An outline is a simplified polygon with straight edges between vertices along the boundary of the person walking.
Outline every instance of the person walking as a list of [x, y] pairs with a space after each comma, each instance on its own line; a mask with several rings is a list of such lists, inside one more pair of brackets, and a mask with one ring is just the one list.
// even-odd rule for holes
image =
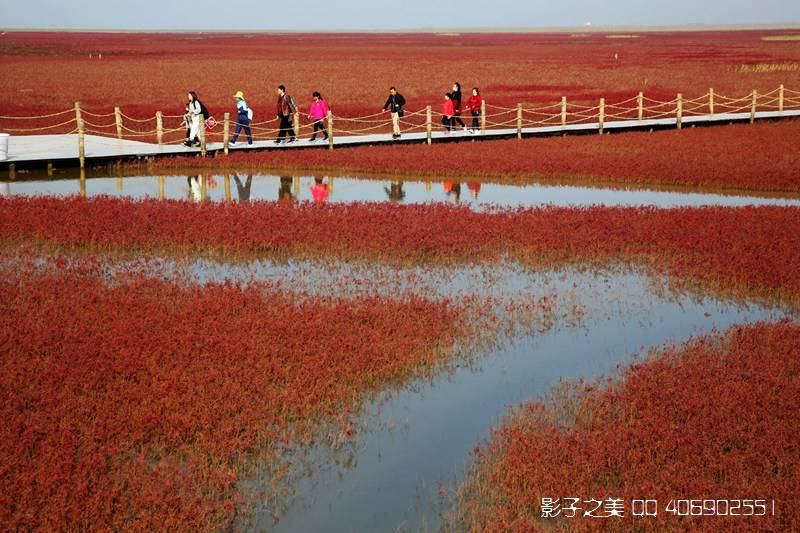
[[242, 91], [237, 91], [234, 97], [236, 101], [237, 115], [236, 127], [231, 144], [236, 144], [239, 135], [242, 129], [244, 130], [249, 145], [253, 144], [251, 132], [250, 123], [253, 117], [253, 111], [248, 106]]
[[455, 123], [454, 118], [454, 103], [451, 97], [451, 93], [445, 93], [445, 99], [442, 105], [442, 117], [441, 121], [444, 128], [445, 135], [450, 135], [451, 131], [454, 127]]
[[198, 137], [200, 129], [203, 125], [203, 111], [204, 107], [193, 90], [188, 93], [188, 109], [187, 116], [189, 127], [189, 135], [187, 139], [183, 144], [187, 146], [200, 146], [200, 141]]
[[309, 119], [314, 121], [312, 135], [308, 142], [314, 142], [316, 139], [317, 131], [321, 131], [323, 135], [323, 141], [328, 140], [328, 134], [325, 128], [324, 120], [328, 115], [330, 108], [321, 96], [320, 93], [315, 91], [312, 95], [312, 102], [308, 113]]
[[289, 137], [287, 143], [292, 143], [296, 141], [296, 137], [293, 126], [293, 116], [297, 109], [292, 97], [286, 93], [286, 89], [284, 85], [277, 86], [278, 97], [276, 107], [277, 115], [280, 122], [280, 130], [277, 138], [274, 144], [281, 144], [285, 137]]
[[476, 131], [480, 131], [480, 120], [483, 100], [478, 87], [474, 87], [472, 90], [472, 94], [467, 102], [467, 107], [471, 114], [472, 118], [472, 128], [468, 131], [471, 133], [475, 133]]
[[455, 82], [452, 89], [451, 98], [453, 102], [454, 110], [452, 122], [452, 128], [454, 131], [458, 122], [466, 134], [467, 128], [461, 117], [462, 103], [462, 97], [461, 86], [459, 82]]
[[395, 86], [389, 88], [389, 95], [383, 107], [384, 111], [389, 110], [391, 114], [393, 129], [392, 139], [401, 139], [400, 120], [405, 115], [404, 108], [406, 101], [402, 94], [398, 93]]

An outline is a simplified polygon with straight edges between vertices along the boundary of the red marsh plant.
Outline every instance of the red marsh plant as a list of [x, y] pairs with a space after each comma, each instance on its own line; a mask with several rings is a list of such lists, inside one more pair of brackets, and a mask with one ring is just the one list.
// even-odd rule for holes
[[[550, 398], [514, 409], [491, 435], [487, 444], [476, 448], [471, 468], [459, 491], [458, 530], [483, 531], [797, 531], [800, 526], [800, 508], [796, 505], [800, 481], [800, 323], [786, 321], [737, 326], [721, 337], [703, 337], [666, 350], [625, 369], [617, 379], [596, 383], [564, 383]], [[589, 518], [582, 513], [596, 504], [584, 505], [583, 500], [624, 499], [625, 512], [622, 518]], [[559, 512], [555, 518], [543, 518], [543, 498], [559, 499], [564, 508], [574, 506], [564, 498], [578, 498], [579, 512]], [[633, 517], [633, 499], [657, 500], [656, 517]], [[765, 500], [765, 516], [744, 516], [749, 508], [742, 500]], [[729, 516], [691, 516], [696, 511], [676, 500], [703, 500], [701, 511]], [[731, 516], [736, 502], [722, 503], [718, 500], [740, 500], [738, 516]], [[762, 514], [758, 507], [749, 514]]]
[[337, 257], [413, 263], [447, 263], [484, 262], [510, 255], [531, 266], [551, 267], [571, 263], [641, 262], [658, 273], [667, 273], [676, 281], [695, 283], [726, 293], [799, 301], [800, 291], [800, 209], [788, 207], [698, 208], [671, 209], [616, 207], [567, 208], [551, 207], [477, 212], [444, 204], [406, 205], [356, 203], [345, 205], [284, 204], [264, 202], [241, 204], [206, 203], [201, 205], [175, 201], [139, 201], [105, 198], [13, 198], [0, 198], [0, 243], [8, 249], [33, 246], [92, 252], [189, 256], [196, 254], [240, 258], [277, 257]]
[[137, 273], [109, 278], [101, 263], [72, 269], [59, 262], [63, 270], [5, 272], [0, 282], [0, 521], [7, 530], [188, 531], [228, 529], [249, 505], [237, 486], [254, 474], [255, 465], [280, 464], [287, 448], [304, 434], [302, 428], [326, 421], [341, 421], [369, 394], [403, 382], [442, 361], [453, 345], [452, 331], [460, 331], [460, 307], [445, 300], [429, 301], [419, 297], [309, 298], [298, 300], [288, 293], [230, 284], [186, 285]]

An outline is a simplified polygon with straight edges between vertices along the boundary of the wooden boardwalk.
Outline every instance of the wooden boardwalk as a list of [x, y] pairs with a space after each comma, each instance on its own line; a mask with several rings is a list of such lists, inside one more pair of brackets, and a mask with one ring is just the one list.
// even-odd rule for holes
[[[79, 165], [78, 134], [10, 136], [8, 159], [0, 162], [5, 169], [42, 166], [50, 163], [65, 166], [75, 166]], [[163, 157], [198, 154], [200, 149], [171, 144], [158, 145], [139, 141], [85, 134], [85, 157], [87, 165], [138, 158]], [[682, 127], [721, 124], [758, 120], [800, 117], [800, 110], [763, 111], [753, 114], [749, 112], [686, 116], [681, 119]], [[418, 143], [428, 141], [426, 132], [404, 134], [401, 140], [394, 140], [390, 134], [349, 135], [334, 136], [334, 147], [387, 144]], [[524, 137], [598, 133], [600, 122], [585, 123], [520, 128]], [[651, 129], [664, 129], [678, 127], [677, 117], [656, 118], [658, 119], [608, 121], [603, 123], [603, 132]], [[517, 128], [489, 129], [472, 135], [461, 131], [446, 135], [441, 131], [432, 132], [432, 142], [449, 142], [469, 140], [484, 140], [516, 137], [520, 133]], [[241, 135], [239, 143], [230, 146], [230, 151], [313, 149], [328, 149], [328, 143], [320, 139], [313, 143], [301, 138], [296, 143], [276, 145], [273, 141], [256, 141], [248, 147]], [[206, 151], [211, 154], [222, 152], [223, 144], [219, 142], [209, 142]]]

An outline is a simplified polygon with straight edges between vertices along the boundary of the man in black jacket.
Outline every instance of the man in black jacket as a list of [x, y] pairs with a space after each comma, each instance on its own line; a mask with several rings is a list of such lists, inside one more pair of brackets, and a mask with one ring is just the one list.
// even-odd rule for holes
[[389, 96], [384, 105], [383, 110], [387, 110], [391, 111], [392, 122], [393, 126], [393, 139], [398, 139], [401, 137], [400, 130], [400, 119], [404, 114], [403, 106], [406, 104], [405, 98], [398, 92], [393, 85], [389, 90]]

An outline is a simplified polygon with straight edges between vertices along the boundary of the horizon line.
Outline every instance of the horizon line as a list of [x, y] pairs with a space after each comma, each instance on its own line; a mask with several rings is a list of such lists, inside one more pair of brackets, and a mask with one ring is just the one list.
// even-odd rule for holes
[[400, 28], [392, 29], [337, 28], [329, 29], [212, 29], [207, 28], [179, 29], [106, 28], [0, 28], [3, 33], [43, 32], [48, 33], [221, 33], [241, 34], [245, 33], [286, 34], [323, 33], [327, 34], [344, 33], [369, 34], [416, 34], [491, 33], [560, 33], [569, 32], [596, 33], [626, 31], [657, 32], [682, 31], [688, 32], [697, 31], [772, 30], [800, 30], [800, 22], [774, 24], [719, 24], [689, 23], [681, 25], [592, 25], [570, 26], [508, 27], [440, 27]]

